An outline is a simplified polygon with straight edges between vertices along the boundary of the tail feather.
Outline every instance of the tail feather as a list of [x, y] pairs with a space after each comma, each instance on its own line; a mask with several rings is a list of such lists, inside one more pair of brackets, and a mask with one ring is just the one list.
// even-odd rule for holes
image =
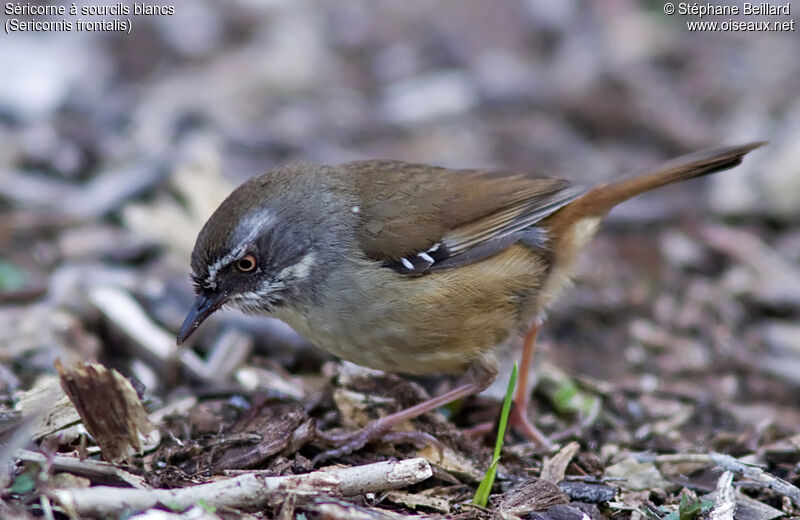
[[616, 205], [637, 195], [669, 184], [729, 169], [740, 164], [747, 153], [767, 143], [763, 141], [737, 146], [718, 148], [694, 153], [671, 160], [653, 169], [649, 169], [645, 172], [628, 176], [624, 179], [597, 186], [556, 213], [548, 219], [549, 229], [554, 230], [566, 226], [584, 217], [603, 216]]

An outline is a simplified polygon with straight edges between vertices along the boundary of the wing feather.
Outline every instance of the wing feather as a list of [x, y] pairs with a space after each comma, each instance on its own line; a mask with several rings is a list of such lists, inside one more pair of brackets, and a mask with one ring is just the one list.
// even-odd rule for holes
[[[404, 268], [402, 260], [424, 253], [437, 244], [441, 244], [436, 262], [463, 254], [477, 247], [497, 243], [499, 251], [511, 245], [507, 237], [531, 227], [587, 191], [564, 180], [531, 175], [527, 173], [478, 170], [453, 170], [397, 161], [363, 161], [343, 165], [354, 176], [353, 183], [360, 190], [358, 199], [364, 203], [359, 207], [361, 246], [365, 254], [370, 258], [398, 265], [401, 272]], [[485, 253], [475, 257], [486, 258]]]

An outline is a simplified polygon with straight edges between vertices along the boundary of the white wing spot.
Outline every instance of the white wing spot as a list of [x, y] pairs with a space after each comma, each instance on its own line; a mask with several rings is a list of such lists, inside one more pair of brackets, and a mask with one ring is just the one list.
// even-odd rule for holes
[[351, 209], [350, 209], [353, 214], [358, 214], [360, 211], [360, 207], [358, 206], [352, 206]]
[[438, 243], [437, 241], [437, 243], [427, 250], [427, 252], [434, 252], [440, 248], [441, 244], [442, 243]]
[[425, 252], [421, 252], [423, 253], [418, 253], [417, 256], [428, 262], [432, 264], [434, 263], [434, 259], [429, 255]]
[[407, 259], [405, 258], [401, 258], [401, 262], [406, 269], [412, 270], [414, 269], [414, 265]]

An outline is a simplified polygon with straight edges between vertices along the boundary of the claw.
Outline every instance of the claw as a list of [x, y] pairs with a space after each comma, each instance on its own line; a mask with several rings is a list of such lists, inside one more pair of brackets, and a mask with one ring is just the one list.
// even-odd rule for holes
[[440, 463], [444, 460], [444, 444], [435, 437], [427, 433], [418, 431], [411, 432], [390, 432], [384, 437], [383, 441], [393, 444], [407, 443], [412, 444], [419, 449], [423, 449], [426, 445], [430, 445], [437, 449]]
[[406, 432], [390, 431], [392, 424], [387, 424], [379, 419], [368, 424], [360, 430], [344, 434], [332, 434], [318, 431], [317, 435], [320, 440], [334, 448], [320, 453], [311, 460], [314, 466], [320, 463], [335, 458], [350, 454], [362, 448], [370, 442], [379, 441], [392, 444], [409, 443], [422, 448], [427, 444], [431, 444], [439, 451], [440, 459], [443, 459], [444, 447], [440, 441], [431, 435], [424, 432]]
[[382, 439], [391, 426], [383, 423], [380, 418], [369, 423], [360, 430], [340, 435], [325, 434], [319, 431], [318, 435], [322, 440], [328, 444], [336, 447], [333, 449], [322, 452], [313, 458], [312, 463], [315, 467], [318, 463], [334, 458], [350, 454], [364, 447], [369, 442]]

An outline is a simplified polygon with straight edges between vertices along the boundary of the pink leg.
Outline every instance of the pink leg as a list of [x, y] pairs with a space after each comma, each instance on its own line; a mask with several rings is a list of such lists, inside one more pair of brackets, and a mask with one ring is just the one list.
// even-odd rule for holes
[[[329, 459], [351, 453], [361, 448], [369, 442], [383, 438], [392, 429], [402, 423], [454, 401], [477, 393], [485, 389], [494, 378], [495, 374], [482, 374], [479, 378], [461, 385], [443, 394], [382, 418], [372, 421], [358, 431], [340, 435], [330, 435], [317, 431], [317, 436], [327, 443], [338, 447], [321, 453], [314, 458], [315, 464]], [[418, 440], [435, 441], [433, 437], [420, 432]]]
[[518, 432], [522, 434], [538, 445], [545, 448], [550, 448], [551, 444], [548, 440], [527, 418], [527, 410], [529, 398], [528, 381], [528, 376], [535, 349], [536, 338], [541, 326], [538, 322], [531, 326], [524, 339], [521, 362], [519, 368], [519, 378], [517, 384], [513, 406], [510, 417], [510, 426]]

